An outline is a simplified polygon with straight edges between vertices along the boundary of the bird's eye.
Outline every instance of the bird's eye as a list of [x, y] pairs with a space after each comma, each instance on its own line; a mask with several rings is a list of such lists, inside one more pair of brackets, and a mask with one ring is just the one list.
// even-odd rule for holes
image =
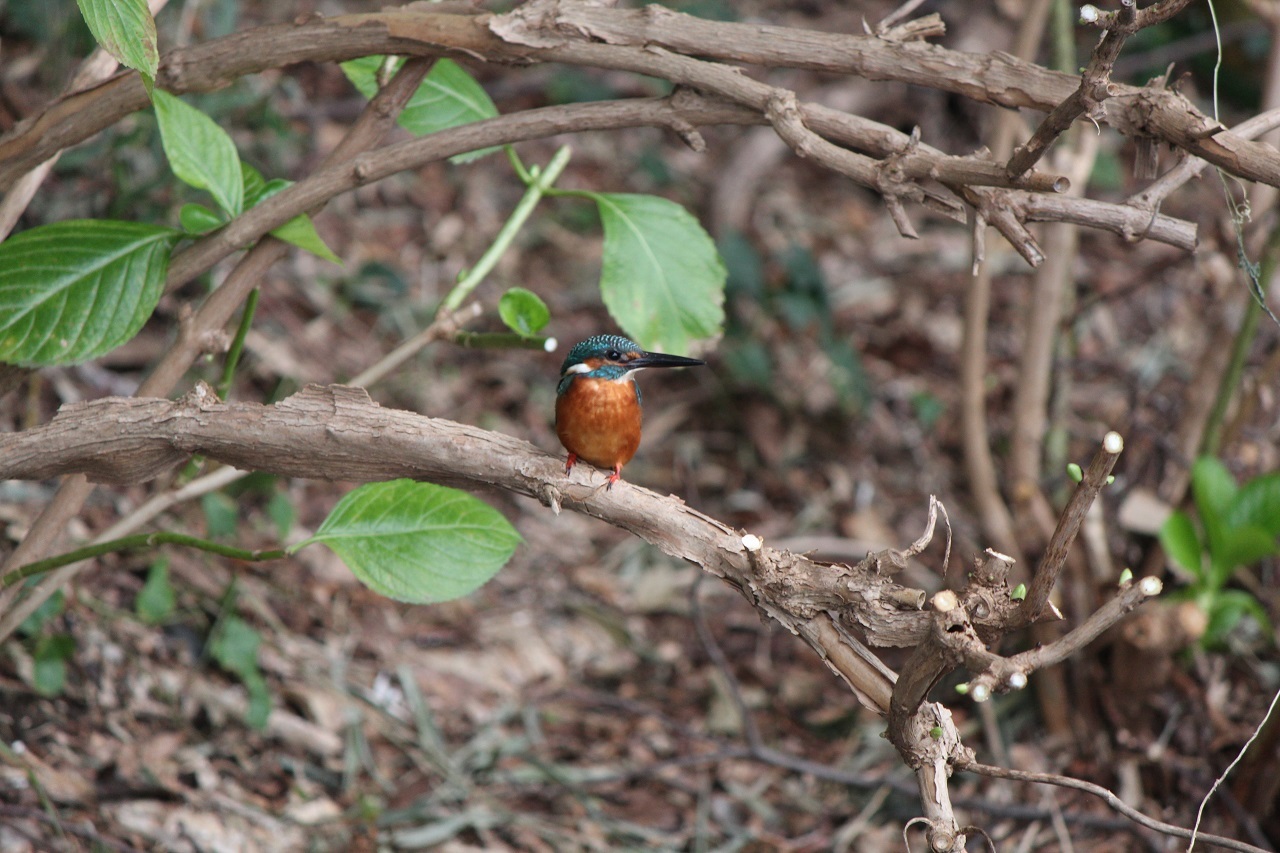
[[610, 350], [605, 353], [607, 359], [611, 361], [621, 361], [622, 357], [621, 353], [617, 350]]

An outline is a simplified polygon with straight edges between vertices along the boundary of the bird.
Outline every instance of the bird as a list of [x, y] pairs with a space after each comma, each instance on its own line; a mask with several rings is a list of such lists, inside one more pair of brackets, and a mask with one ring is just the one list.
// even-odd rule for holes
[[563, 363], [557, 389], [555, 424], [558, 437], [568, 454], [565, 470], [567, 475], [579, 460], [610, 471], [606, 484], [609, 489], [621, 478], [621, 468], [635, 456], [641, 437], [642, 410], [640, 390], [633, 376], [640, 369], [698, 366], [706, 363], [698, 359], [646, 351], [633, 341], [622, 336], [602, 334], [581, 341], [570, 349]]

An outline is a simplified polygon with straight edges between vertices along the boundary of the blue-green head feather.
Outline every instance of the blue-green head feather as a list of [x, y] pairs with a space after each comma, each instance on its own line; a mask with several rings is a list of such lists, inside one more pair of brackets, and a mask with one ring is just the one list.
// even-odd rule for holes
[[564, 394], [578, 377], [586, 377], [594, 379], [617, 381], [627, 380], [634, 371], [647, 367], [671, 367], [701, 365], [703, 361], [678, 356], [647, 352], [634, 341], [618, 335], [596, 335], [573, 346], [569, 351], [562, 365], [560, 381], [557, 388], [557, 394]]

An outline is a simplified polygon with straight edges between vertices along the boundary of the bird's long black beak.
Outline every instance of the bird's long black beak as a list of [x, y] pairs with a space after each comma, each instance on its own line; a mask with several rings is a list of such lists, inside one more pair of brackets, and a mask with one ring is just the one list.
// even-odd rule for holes
[[704, 361], [692, 358], [653, 352], [646, 352], [642, 355], [630, 361], [626, 366], [633, 369], [646, 368], [679, 367], [705, 365]]

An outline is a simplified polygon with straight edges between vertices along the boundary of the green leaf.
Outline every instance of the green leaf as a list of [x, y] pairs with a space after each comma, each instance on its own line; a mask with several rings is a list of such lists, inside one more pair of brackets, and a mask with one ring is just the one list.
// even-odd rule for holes
[[1230, 633], [1246, 615], [1253, 617], [1266, 634], [1271, 634], [1270, 624], [1265, 608], [1253, 595], [1243, 590], [1230, 589], [1221, 591], [1218, 595], [1214, 596], [1207, 612], [1209, 619], [1206, 630], [1201, 642], [1205, 647], [1219, 647], [1225, 643]]
[[[313, 222], [307, 214], [299, 214], [269, 233], [288, 243], [341, 266], [341, 261], [324, 242], [315, 229]], [[264, 180], [260, 172], [248, 164], [242, 164], [245, 202], [246, 208], [250, 208], [292, 185], [292, 181], [282, 179]]]
[[107, 52], [125, 66], [137, 70], [153, 81], [158, 69], [158, 54], [156, 26], [146, 0], [77, 0], [80, 11], [94, 38]]
[[1225, 528], [1223, 542], [1219, 553], [1214, 555], [1221, 572], [1218, 584], [1224, 584], [1236, 568], [1253, 564], [1264, 558], [1280, 553], [1275, 537], [1263, 528], [1252, 525]]
[[1271, 473], [1253, 479], [1240, 488], [1231, 501], [1224, 515], [1224, 522], [1230, 526], [1247, 525], [1254, 525], [1266, 530], [1274, 536], [1280, 536], [1280, 473]]
[[499, 300], [498, 311], [502, 320], [512, 331], [524, 336], [531, 336], [546, 326], [550, 318], [550, 312], [543, 300], [534, 293], [524, 288], [516, 287], [506, 291]]
[[34, 663], [32, 687], [43, 696], [50, 697], [60, 696], [65, 687], [66, 677], [66, 661], [75, 653], [75, 640], [68, 634], [54, 634], [40, 638], [33, 653]]
[[175, 175], [190, 186], [209, 191], [225, 213], [235, 217], [244, 211], [244, 186], [239, 157], [231, 137], [207, 115], [163, 90], [156, 90], [153, 97], [163, 148]]
[[286, 491], [276, 491], [269, 500], [266, 509], [267, 514], [275, 526], [278, 538], [284, 540], [292, 529], [296, 519], [296, 511], [291, 498]]
[[248, 705], [245, 715], [246, 724], [259, 731], [265, 730], [271, 709], [271, 698], [266, 681], [259, 670], [255, 669], [251, 674], [242, 675], [241, 679], [246, 688], [248, 695]]
[[[433, 66], [398, 117], [398, 124], [416, 135], [423, 135], [497, 116], [498, 110], [481, 85], [456, 63], [448, 59], [440, 59]], [[371, 99], [378, 91], [377, 74], [383, 63], [383, 56], [370, 56], [342, 63], [341, 67], [348, 78], [365, 97]], [[455, 163], [470, 162], [500, 149], [492, 147], [453, 156], [450, 160]], [[403, 63], [402, 58], [394, 63], [393, 70], [398, 70]]]
[[1223, 545], [1223, 524], [1222, 517], [1236, 493], [1237, 485], [1233, 477], [1220, 460], [1212, 457], [1200, 457], [1194, 464], [1192, 470], [1192, 487], [1197, 508], [1206, 533], [1209, 553], [1216, 556]]
[[267, 189], [267, 183], [260, 171], [250, 164], [241, 161], [241, 172], [243, 187], [244, 202], [246, 209], [250, 208], [260, 202]]
[[724, 319], [723, 305], [726, 271], [713, 242], [697, 220], [679, 204], [651, 195], [588, 193], [597, 203], [604, 228], [601, 288], [604, 303], [624, 331], [646, 348], [679, 354], [687, 352], [692, 339], [709, 337], [721, 331]]
[[1194, 525], [1189, 515], [1179, 511], [1174, 511], [1162, 526], [1159, 535], [1159, 540], [1167, 555], [1176, 564], [1190, 573], [1197, 579], [1203, 579], [1203, 549]]
[[261, 636], [258, 631], [238, 616], [229, 615], [220, 623], [210, 644], [209, 653], [221, 667], [243, 679], [248, 674], [260, 674], [258, 668], [258, 654], [261, 642]]
[[1076, 483], [1081, 483], [1083, 479], [1083, 472], [1081, 466], [1076, 463], [1068, 463], [1066, 467], [1068, 476]]
[[183, 231], [190, 235], [203, 235], [219, 228], [228, 221], [226, 216], [198, 203], [186, 203], [179, 210], [179, 220]]
[[160, 624], [170, 617], [175, 607], [175, 596], [169, 574], [169, 560], [161, 556], [150, 567], [146, 581], [135, 602], [135, 610], [141, 620], [152, 625]]
[[305, 214], [299, 214], [269, 233], [285, 242], [312, 253], [323, 259], [342, 266], [342, 261], [327, 245], [319, 235], [311, 218]]
[[291, 552], [311, 542], [322, 542], [339, 555], [360, 580], [375, 591], [398, 600], [415, 603], [439, 602], [467, 595], [491, 578], [508, 560], [521, 538], [501, 514], [481, 501], [459, 490], [402, 478], [391, 482], [366, 484], [350, 492], [335, 507], [312, 538], [291, 548]]
[[135, 336], [152, 313], [162, 293], [171, 250], [183, 234], [176, 230], [138, 223], [108, 220], [72, 220], [36, 227], [14, 235], [0, 245], [0, 362], [32, 367], [79, 363], [101, 355]]
[[230, 615], [221, 622], [210, 644], [210, 654], [220, 666], [239, 677], [246, 688], [249, 701], [245, 717], [246, 723], [258, 730], [264, 729], [271, 709], [270, 694], [265, 680], [258, 666], [258, 655], [262, 638], [258, 631], [238, 616]]
[[1211, 511], [1219, 515], [1223, 514], [1237, 491], [1237, 485], [1233, 477], [1220, 460], [1208, 456], [1197, 459], [1192, 470], [1192, 481], [1197, 508], [1202, 512]]
[[239, 520], [239, 504], [229, 496], [221, 492], [209, 492], [201, 497], [201, 506], [205, 516], [207, 534], [210, 539], [229, 539], [235, 536]]

